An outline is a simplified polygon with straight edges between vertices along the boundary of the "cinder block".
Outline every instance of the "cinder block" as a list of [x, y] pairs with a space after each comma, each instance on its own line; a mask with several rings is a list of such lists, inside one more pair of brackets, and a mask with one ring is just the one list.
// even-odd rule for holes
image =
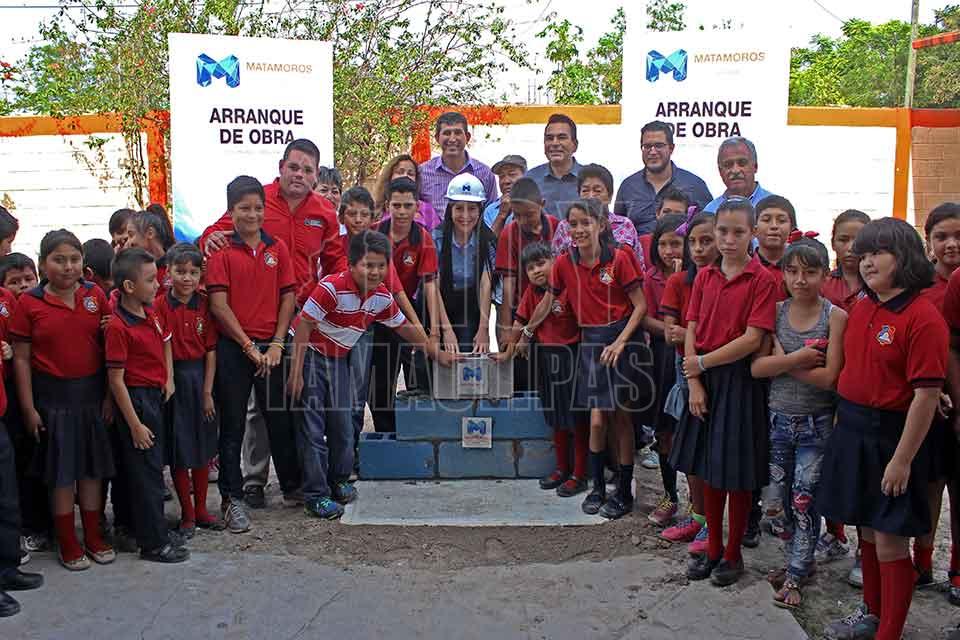
[[375, 433], [362, 433], [359, 445], [359, 474], [362, 479], [426, 479], [436, 477], [436, 460], [434, 446], [429, 442], [398, 442], [395, 434]]
[[518, 459], [518, 478], [540, 478], [550, 475], [556, 468], [556, 461], [553, 442], [544, 440], [521, 440], [516, 443], [516, 447]]
[[960, 129], [952, 127], [938, 127], [930, 129], [930, 141], [935, 144], [954, 145], [960, 140]]
[[475, 402], [471, 400], [436, 400], [424, 397], [418, 397], [414, 399], [397, 399], [395, 406], [397, 437], [400, 441], [419, 440], [461, 440], [461, 419], [466, 416], [474, 416]]
[[536, 393], [530, 393], [526, 395], [519, 395], [507, 400], [479, 400], [475, 417], [493, 417], [493, 436], [494, 440], [517, 439], [552, 439], [552, 431], [544, 421], [540, 399]]
[[464, 449], [459, 442], [441, 442], [438, 446], [438, 470], [440, 478], [516, 478], [516, 465], [514, 449], [514, 443], [510, 441], [497, 441], [492, 443], [492, 449]]
[[912, 145], [911, 153], [913, 157], [919, 160], [930, 160], [941, 159], [943, 156], [943, 145], [927, 143], [928, 144], [916, 144]]

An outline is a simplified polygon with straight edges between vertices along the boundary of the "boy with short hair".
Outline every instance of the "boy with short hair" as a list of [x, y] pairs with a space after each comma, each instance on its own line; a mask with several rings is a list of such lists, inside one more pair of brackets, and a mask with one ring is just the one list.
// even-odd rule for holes
[[364, 231], [351, 239], [348, 256], [349, 271], [325, 277], [314, 290], [302, 309], [294, 342], [294, 361], [287, 385], [294, 400], [302, 397], [304, 409], [300, 435], [304, 473], [305, 512], [309, 515], [327, 519], [337, 519], [343, 514], [343, 506], [357, 498], [356, 489], [347, 482], [353, 468], [354, 456], [349, 354], [366, 330], [375, 322], [393, 330], [405, 341], [415, 345], [447, 367], [453, 360], [453, 354], [440, 351], [438, 343], [430, 341], [419, 326], [408, 323], [383, 281], [389, 269], [390, 243], [385, 235], [373, 231]]
[[24, 254], [20, 253], [11, 253], [0, 259], [0, 285], [18, 297], [23, 293], [37, 286], [39, 282], [37, 269], [33, 260]]
[[128, 489], [133, 522], [141, 559], [164, 563], [184, 562], [189, 556], [187, 549], [172, 544], [164, 514], [164, 404], [173, 394], [171, 335], [151, 309], [159, 287], [155, 259], [143, 249], [133, 248], [119, 252], [110, 270], [116, 277], [120, 298], [105, 331], [105, 348], [109, 385], [119, 413], [118, 420], [122, 443], [118, 469]]
[[293, 417], [285, 398], [281, 363], [288, 329], [295, 307], [295, 279], [292, 259], [285, 243], [268, 235], [263, 229], [265, 195], [263, 187], [255, 178], [240, 175], [227, 186], [227, 201], [234, 228], [228, 246], [209, 257], [205, 278], [211, 312], [218, 321], [220, 336], [217, 346], [215, 390], [220, 407], [220, 464], [219, 483], [225, 524], [233, 534], [250, 531], [250, 521], [245, 507], [240, 459], [251, 387], [265, 418], [270, 449], [286, 504], [301, 502], [301, 477]]
[[102, 239], [90, 239], [83, 244], [84, 266], [83, 264], [84, 279], [96, 283], [108, 296], [114, 287], [113, 279], [111, 273], [111, 265], [115, 255], [114, 248], [106, 241]]

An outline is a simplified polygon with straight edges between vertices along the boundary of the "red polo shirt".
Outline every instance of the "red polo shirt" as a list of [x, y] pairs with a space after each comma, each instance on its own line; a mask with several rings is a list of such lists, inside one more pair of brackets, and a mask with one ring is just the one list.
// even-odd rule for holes
[[[339, 225], [332, 203], [312, 191], [292, 212], [280, 193], [278, 177], [273, 183], [264, 186], [265, 200], [263, 230], [277, 240], [283, 241], [291, 252], [296, 283], [298, 287], [308, 286], [318, 261], [322, 267], [324, 274], [337, 273], [347, 268], [346, 261], [339, 239]], [[205, 246], [207, 238], [215, 231], [233, 231], [233, 224], [229, 210], [215, 223], [206, 229], [201, 237], [201, 247]]]
[[[412, 299], [421, 280], [430, 281], [436, 278], [438, 267], [438, 261], [435, 245], [429, 232], [419, 223], [413, 221], [409, 234], [399, 242], [392, 242], [392, 260], [395, 270], [395, 275], [400, 282], [406, 295]], [[380, 225], [378, 230], [390, 239], [390, 230], [392, 221], [388, 220]]]
[[701, 353], [709, 353], [743, 335], [748, 327], [754, 327], [769, 332], [775, 331], [777, 288], [773, 278], [754, 255], [741, 273], [729, 280], [723, 272], [719, 263], [700, 270], [694, 282], [686, 319], [697, 322], [696, 333], [696, 350]]
[[166, 384], [168, 374], [164, 352], [164, 343], [172, 338], [169, 330], [162, 326], [161, 320], [153, 311], [152, 307], [144, 307], [146, 317], [142, 318], [131, 313], [119, 304], [105, 329], [106, 347], [106, 368], [124, 369], [124, 382], [127, 387], [138, 387], [161, 388]]
[[838, 381], [838, 394], [848, 401], [878, 409], [907, 412], [917, 388], [942, 386], [946, 376], [946, 363], [949, 339], [946, 323], [928, 298], [916, 292], [907, 291], [884, 303], [880, 303], [870, 295], [864, 297], [850, 310], [844, 337], [844, 365]]
[[[567, 294], [563, 293], [559, 297], [555, 297], [550, 313], [535, 331], [535, 336], [538, 344], [551, 346], [575, 344], [580, 338], [579, 326], [569, 303]], [[522, 324], [528, 323], [538, 305], [545, 295], [546, 289], [535, 286], [529, 286], [525, 292], [521, 300], [516, 313], [516, 320]]]
[[661, 316], [670, 316], [676, 319], [679, 326], [686, 327], [686, 317], [692, 291], [692, 284], [688, 279], [688, 274], [685, 270], [673, 274], [667, 278], [659, 308]]
[[641, 268], [633, 251], [625, 248], [603, 248], [598, 263], [592, 267], [583, 266], [579, 261], [579, 252], [575, 247], [555, 260], [551, 280], [556, 297], [565, 292], [580, 326], [605, 326], [619, 321], [631, 314], [634, 308], [629, 296], [634, 289], [644, 286]]
[[74, 308], [70, 308], [60, 299], [45, 292], [45, 280], [37, 287], [26, 292], [20, 298], [10, 325], [10, 334], [13, 342], [27, 342], [31, 344], [31, 367], [35, 370], [54, 377], [70, 379], [90, 376], [102, 371], [104, 359], [103, 335], [100, 326], [101, 319], [110, 314], [106, 297], [102, 290], [92, 283], [81, 280], [74, 295]]
[[821, 295], [832, 303], [845, 311], [849, 312], [853, 306], [863, 295], [863, 289], [861, 288], [855, 291], [851, 290], [847, 285], [839, 268], [829, 274], [828, 278], [824, 282], [821, 288]]
[[186, 304], [174, 297], [172, 291], [168, 291], [165, 295], [158, 297], [154, 306], [155, 313], [161, 318], [161, 322], [172, 334], [171, 342], [173, 359], [177, 361], [188, 361], [202, 359], [206, 353], [215, 350], [219, 335], [212, 315], [209, 310], [209, 303], [206, 295], [196, 291]]
[[761, 253], [757, 250], [756, 255], [762, 265], [774, 279], [776, 287], [776, 301], [779, 302], [787, 299], [789, 295], [785, 284], [782, 267], [780, 262], [771, 262], [765, 259]]
[[534, 234], [524, 231], [516, 220], [506, 225], [498, 238], [496, 260], [496, 271], [504, 276], [516, 276], [518, 284], [513, 304], [518, 304], [525, 292], [528, 282], [525, 270], [521, 268], [521, 255], [524, 248], [534, 242], [542, 242], [550, 248], [554, 233], [559, 223], [558, 219], [546, 213], [541, 213], [541, 231], [539, 235]]
[[228, 247], [215, 253], [208, 259], [205, 280], [208, 293], [227, 292], [228, 303], [243, 330], [251, 339], [266, 340], [274, 337], [277, 323], [281, 296], [295, 292], [296, 282], [290, 256], [286, 246], [282, 240], [275, 240], [266, 231], [261, 231], [261, 240], [256, 249], [252, 249], [236, 235], [232, 237]]
[[943, 314], [953, 335], [960, 336], [960, 269], [956, 269], [950, 277], [944, 296], [943, 309]]
[[938, 310], [945, 318], [944, 309], [945, 297], [947, 290], [949, 279], [942, 277], [938, 271], [935, 275], [934, 283], [929, 287], [923, 290], [922, 293]]
[[326, 356], [340, 358], [346, 356], [367, 329], [375, 322], [379, 322], [390, 328], [398, 328], [407, 321], [384, 283], [365, 295], [361, 294], [350, 272], [343, 273], [325, 277], [314, 290], [304, 306], [301, 315], [316, 325], [309, 338], [311, 347]]
[[643, 283], [643, 291], [647, 306], [647, 316], [658, 320], [663, 320], [663, 310], [661, 305], [666, 283], [664, 276], [659, 267], [650, 267], [645, 273]]
[[9, 342], [9, 325], [17, 305], [17, 298], [12, 292], [4, 288], [0, 288], [0, 340]]

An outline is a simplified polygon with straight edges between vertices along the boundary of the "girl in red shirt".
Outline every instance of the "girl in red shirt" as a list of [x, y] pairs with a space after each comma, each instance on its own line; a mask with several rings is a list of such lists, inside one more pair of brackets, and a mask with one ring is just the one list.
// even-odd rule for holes
[[[581, 506], [584, 512], [614, 519], [629, 513], [633, 507], [632, 483], [635, 442], [631, 411], [647, 409], [653, 398], [653, 382], [647, 369], [652, 358], [642, 339], [641, 322], [647, 308], [642, 289], [642, 271], [634, 252], [614, 244], [604, 206], [597, 200], [590, 199], [570, 205], [567, 218], [574, 247], [556, 260], [551, 277], [552, 290], [545, 294], [522, 334], [528, 339], [549, 313], [555, 298], [565, 293], [581, 328], [581, 341], [577, 366], [576, 407], [590, 412], [589, 464], [593, 487]], [[606, 495], [604, 475], [607, 427], [615, 428], [620, 472], [616, 494]]]
[[[695, 278], [699, 270], [706, 268], [718, 261], [719, 255], [715, 239], [715, 217], [711, 214], [698, 214], [678, 230], [684, 231], [685, 243], [684, 251], [688, 264], [686, 269], [673, 274], [667, 280], [661, 305], [663, 314], [665, 339], [675, 350], [675, 381], [664, 402], [664, 410], [675, 422], [679, 421], [689, 401], [688, 386], [682, 370], [683, 350], [686, 333], [686, 316]], [[664, 530], [661, 535], [664, 539], [674, 542], [688, 542], [688, 552], [693, 555], [704, 553], [707, 549], [707, 530], [704, 506], [702, 480], [693, 474], [687, 473], [690, 498], [689, 517]], [[672, 437], [670, 453], [682, 453], [682, 449], [675, 448]], [[675, 472], [677, 461], [668, 458]], [[689, 469], [692, 464], [688, 462], [684, 466]]]
[[[104, 344], [100, 321], [109, 314], [107, 300], [102, 290], [82, 279], [83, 256], [80, 242], [71, 232], [62, 229], [47, 233], [41, 241], [39, 264], [45, 276], [38, 287], [21, 295], [10, 329], [14, 344], [14, 366], [24, 425], [39, 444], [34, 460], [34, 471], [42, 477], [52, 493], [52, 506], [61, 562], [67, 569], [75, 571], [90, 568], [87, 554], [96, 562], [105, 564], [115, 561], [115, 551], [103, 541], [100, 525], [102, 499], [101, 480], [114, 476], [115, 468], [106, 423], [112, 420], [113, 404], [106, 390], [104, 372]], [[78, 542], [74, 528], [74, 504], [78, 493], [84, 533], [84, 548]]]
[[945, 320], [921, 290], [933, 283], [934, 268], [927, 258], [920, 236], [909, 223], [888, 217], [866, 224], [854, 241], [853, 252], [861, 257], [859, 268], [868, 292], [850, 311], [844, 339], [845, 364], [838, 382], [839, 403], [835, 428], [823, 462], [818, 507], [826, 517], [861, 526], [862, 538], [863, 605], [853, 614], [831, 625], [831, 637], [848, 637], [851, 630], [875, 631], [876, 640], [900, 640], [915, 585], [915, 573], [909, 550], [909, 537], [928, 534], [931, 520], [928, 497], [929, 452], [924, 440], [936, 410], [945, 379], [949, 336]]
[[648, 306], [642, 325], [649, 335], [653, 354], [653, 378], [656, 384], [655, 400], [642, 422], [653, 426], [656, 436], [656, 450], [658, 455], [660, 472], [665, 494], [648, 518], [652, 523], [664, 527], [672, 521], [678, 510], [677, 475], [668, 460], [675, 422], [671, 416], [663, 411], [666, 395], [675, 382], [676, 375], [674, 347], [665, 340], [665, 327], [663, 311], [661, 304], [667, 278], [682, 269], [684, 254], [684, 239], [676, 230], [687, 220], [682, 214], [670, 214], [658, 219], [651, 241], [652, 252], [648, 259], [651, 265], [644, 275], [643, 290]]
[[849, 209], [841, 213], [834, 221], [831, 238], [832, 247], [836, 255], [837, 266], [824, 283], [820, 293], [833, 304], [848, 312], [861, 294], [863, 286], [859, 271], [860, 257], [852, 252], [853, 243], [858, 233], [871, 220], [868, 215], [859, 210]]
[[[722, 261], [699, 271], [694, 283], [688, 310], [683, 369], [690, 386], [688, 406], [680, 420], [674, 442], [678, 470], [703, 478], [706, 516], [709, 533], [707, 553], [695, 557], [686, 571], [690, 580], [711, 578], [718, 587], [735, 583], [744, 572], [741, 546], [748, 522], [752, 493], [767, 483], [768, 465], [766, 401], [763, 386], [750, 375], [750, 361], [775, 326], [777, 284], [755, 255], [748, 254], [756, 222], [753, 208], [748, 199], [731, 198], [719, 207], [716, 216], [716, 238]], [[730, 499], [729, 538], [725, 551], [723, 544], [723, 516], [728, 494]]]

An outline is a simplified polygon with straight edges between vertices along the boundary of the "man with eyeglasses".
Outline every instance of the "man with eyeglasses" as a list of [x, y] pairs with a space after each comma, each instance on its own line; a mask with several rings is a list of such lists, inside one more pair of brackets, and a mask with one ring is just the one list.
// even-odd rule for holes
[[718, 153], [718, 168], [722, 180], [726, 188], [723, 194], [710, 202], [704, 208], [704, 212], [715, 213], [720, 206], [731, 197], [740, 197], [749, 199], [754, 208], [764, 198], [773, 194], [761, 187], [756, 180], [757, 165], [757, 154], [755, 146], [750, 140], [741, 136], [735, 136], [726, 139], [721, 143]]
[[618, 190], [614, 206], [614, 213], [630, 218], [640, 235], [652, 233], [656, 224], [656, 208], [658, 194], [668, 189], [676, 189], [686, 194], [692, 203], [702, 207], [713, 199], [704, 181], [692, 172], [677, 167], [670, 159], [674, 150], [673, 132], [670, 125], [661, 121], [653, 121], [644, 125], [641, 131], [641, 149], [644, 168], [625, 179]]

